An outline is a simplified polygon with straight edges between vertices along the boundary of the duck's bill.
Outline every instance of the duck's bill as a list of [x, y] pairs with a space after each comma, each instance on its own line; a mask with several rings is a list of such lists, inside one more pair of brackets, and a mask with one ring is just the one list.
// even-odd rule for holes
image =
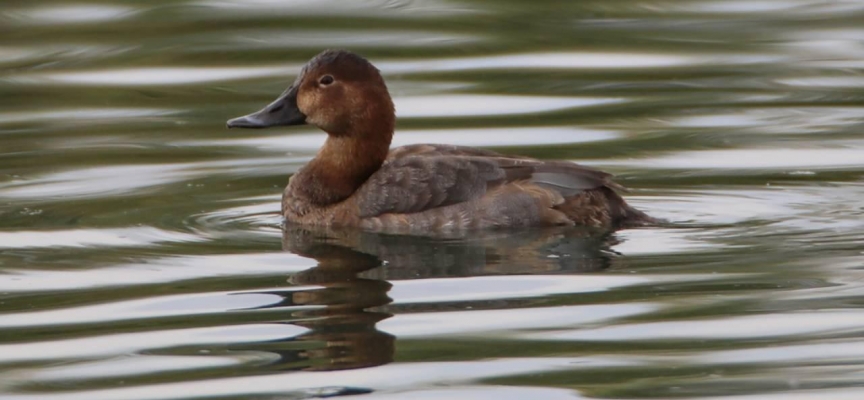
[[297, 91], [293, 86], [287, 89], [280, 97], [263, 109], [254, 113], [227, 121], [227, 128], [264, 128], [274, 126], [300, 125], [306, 123], [306, 116], [298, 108], [296, 99]]

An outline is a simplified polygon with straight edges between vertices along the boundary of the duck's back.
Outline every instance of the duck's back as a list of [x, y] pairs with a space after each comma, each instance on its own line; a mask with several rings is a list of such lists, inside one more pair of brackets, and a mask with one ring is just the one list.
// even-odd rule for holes
[[344, 204], [358, 214], [360, 226], [370, 229], [403, 232], [422, 232], [442, 230], [509, 228], [533, 226], [571, 225], [613, 228], [646, 224], [652, 220], [647, 215], [630, 207], [615, 191], [624, 189], [611, 180], [611, 175], [595, 169], [564, 161], [543, 161], [524, 157], [508, 156], [482, 149], [445, 145], [412, 145], [393, 149], [382, 166]]

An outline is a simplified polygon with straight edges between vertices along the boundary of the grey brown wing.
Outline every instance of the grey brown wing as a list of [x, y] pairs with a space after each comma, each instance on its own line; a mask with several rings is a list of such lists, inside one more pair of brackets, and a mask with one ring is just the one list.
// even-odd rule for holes
[[[389, 160], [355, 193], [361, 219], [389, 213], [410, 214], [469, 201], [481, 197], [494, 188], [513, 182], [530, 182], [536, 187], [556, 193], [562, 197], [569, 197], [588, 190], [600, 187], [619, 188], [611, 179], [610, 175], [600, 171], [568, 162], [547, 162], [526, 158], [496, 157], [497, 153], [485, 154], [481, 156], [467, 155], [411, 155]], [[449, 154], [461, 152], [458, 148]]]
[[596, 169], [565, 161], [544, 161], [517, 155], [507, 155], [480, 148], [442, 144], [415, 144], [394, 148], [388, 155], [387, 160], [396, 160], [407, 157], [441, 157], [445, 156], [458, 157], [477, 157], [494, 161], [500, 167], [506, 169], [517, 169], [521, 173], [526, 173], [526, 167], [530, 166], [529, 174], [532, 182], [558, 190], [565, 196], [570, 196], [589, 189], [605, 186], [618, 191], [628, 191], [624, 187], [612, 181], [612, 175]]
[[361, 186], [355, 194], [361, 218], [372, 217], [387, 213], [409, 214], [462, 202], [481, 197], [489, 187], [503, 183], [506, 179], [506, 172], [493, 162], [479, 158], [451, 157], [427, 157], [409, 156], [387, 162]]
[[588, 190], [604, 187], [617, 191], [628, 191], [625, 187], [613, 181], [613, 175], [590, 167], [564, 161], [555, 161], [545, 162], [541, 161], [539, 165], [535, 166], [532, 172], [530, 180], [537, 185], [557, 191], [565, 197], [573, 196]]

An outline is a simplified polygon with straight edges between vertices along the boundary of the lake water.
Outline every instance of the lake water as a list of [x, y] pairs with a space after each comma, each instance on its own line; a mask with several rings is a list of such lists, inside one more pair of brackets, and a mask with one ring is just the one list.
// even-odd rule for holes
[[[860, 399], [864, 393], [864, 5], [857, 1], [480, 1], [79, 0], [75, 2], [4, 0], [0, 13], [0, 395], [7, 400], [298, 399], [352, 395], [368, 400], [401, 399]], [[491, 232], [439, 239], [280, 228], [279, 197], [289, 175], [309, 160], [325, 136], [311, 127], [227, 131], [225, 120], [259, 109], [284, 90], [305, 61], [325, 48], [347, 48], [363, 54], [381, 68], [395, 99], [399, 119], [395, 144], [424, 142], [469, 145], [542, 158], [574, 160], [616, 173], [632, 205], [671, 222], [668, 226], [620, 231], [600, 238], [572, 229]]]

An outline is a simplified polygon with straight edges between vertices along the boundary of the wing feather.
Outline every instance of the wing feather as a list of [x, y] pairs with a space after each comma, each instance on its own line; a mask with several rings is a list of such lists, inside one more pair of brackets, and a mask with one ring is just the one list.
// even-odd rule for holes
[[486, 150], [456, 146], [430, 145], [413, 145], [394, 149], [382, 167], [361, 186], [355, 194], [361, 218], [373, 217], [388, 213], [409, 214], [460, 203], [479, 198], [495, 187], [513, 182], [530, 182], [541, 188], [556, 192], [565, 197], [569, 197], [585, 191], [605, 186], [612, 189], [623, 189], [611, 180], [611, 175], [595, 169], [568, 162], [556, 161], [545, 161], [522, 157], [510, 157]]

